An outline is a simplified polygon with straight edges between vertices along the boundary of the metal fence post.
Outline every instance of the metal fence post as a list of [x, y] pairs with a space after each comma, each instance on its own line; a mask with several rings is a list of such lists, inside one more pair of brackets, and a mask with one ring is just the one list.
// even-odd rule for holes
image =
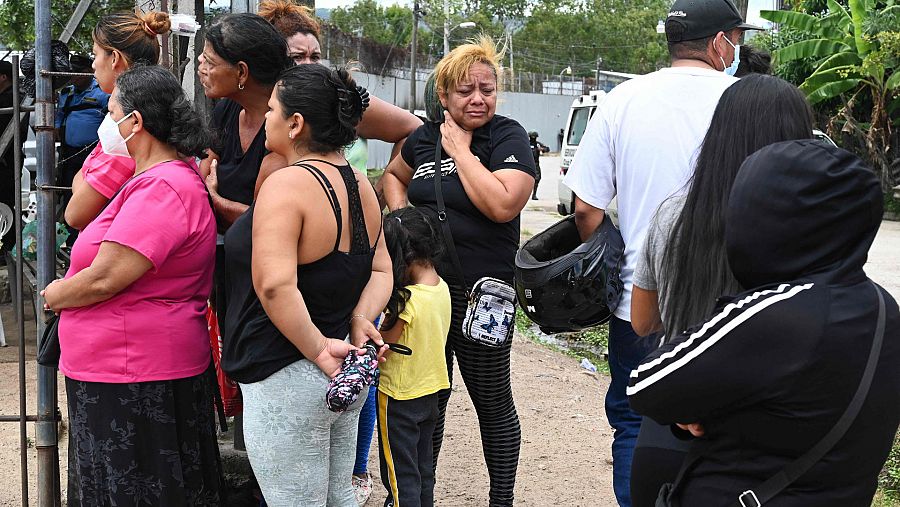
[[[54, 184], [53, 177], [55, 161], [54, 124], [54, 107], [51, 75], [43, 75], [42, 70], [51, 70], [51, 0], [35, 0], [35, 57], [36, 87], [35, 120], [37, 168], [37, 280], [37, 289], [41, 290], [55, 278], [55, 251], [56, 235], [53, 191], [42, 187]], [[57, 409], [57, 374], [55, 368], [38, 366], [37, 377], [37, 421], [35, 425], [37, 460], [37, 486], [39, 507], [57, 507], [61, 504], [60, 493]], [[41, 311], [37, 311], [37, 336], [41, 338], [46, 324]]]
[[[9, 284], [15, 284], [15, 290], [10, 292], [16, 295], [14, 302], [19, 342], [18, 360], [19, 392], [20, 463], [21, 473], [22, 505], [27, 507], [29, 503], [27, 439], [27, 401], [25, 355], [24, 301], [23, 294], [22, 224], [21, 183], [22, 154], [21, 149], [21, 125], [22, 119], [20, 115], [21, 99], [19, 91], [19, 56], [12, 56], [13, 77], [13, 116], [9, 123], [15, 127], [13, 134], [14, 172], [15, 197], [14, 208], [14, 220], [16, 248], [19, 253], [16, 257], [14, 276], [9, 277]], [[8, 270], [13, 266], [8, 265]]]

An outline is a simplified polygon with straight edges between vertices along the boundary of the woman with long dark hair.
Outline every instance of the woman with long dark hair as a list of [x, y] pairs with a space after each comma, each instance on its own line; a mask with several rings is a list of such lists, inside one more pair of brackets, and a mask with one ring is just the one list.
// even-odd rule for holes
[[665, 491], [664, 506], [871, 506], [880, 474], [900, 424], [900, 313], [894, 297], [866, 276], [864, 265], [883, 218], [883, 196], [876, 173], [856, 156], [825, 141], [805, 139], [774, 143], [751, 154], [741, 166], [727, 201], [725, 239], [726, 253], [736, 280], [748, 290], [727, 299], [688, 332], [672, 333], [666, 344], [651, 353], [631, 374], [627, 394], [635, 411], [695, 438], [681, 478]]
[[[631, 314], [634, 331], [643, 336], [658, 332], [671, 336], [701, 321], [712, 311], [718, 296], [735, 294], [742, 291], [729, 266], [725, 250], [725, 217], [730, 191], [741, 164], [748, 155], [765, 146], [781, 141], [812, 138], [812, 111], [803, 94], [794, 86], [778, 78], [765, 75], [751, 75], [728, 88], [720, 99], [698, 157], [697, 164], [686, 194], [671, 197], [662, 203], [648, 231], [642, 256], [635, 271]], [[634, 455], [631, 485], [633, 506], [653, 505], [661, 483], [673, 481], [684, 458], [687, 444], [674, 438], [669, 429], [644, 418]]]

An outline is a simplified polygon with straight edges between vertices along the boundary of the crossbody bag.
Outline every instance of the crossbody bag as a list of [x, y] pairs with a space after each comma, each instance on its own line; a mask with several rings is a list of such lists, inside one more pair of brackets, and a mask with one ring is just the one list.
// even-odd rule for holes
[[[513, 335], [516, 305], [516, 295], [514, 287], [508, 283], [494, 277], [482, 277], [470, 288], [466, 288], [467, 306], [462, 326], [462, 335], [472, 342], [495, 348], [504, 346]], [[457, 253], [448, 221], [442, 190], [441, 151], [441, 134], [438, 130], [435, 149], [434, 183], [437, 206], [437, 214], [450, 258], [457, 276], [462, 284], [466, 285], [464, 274]]]

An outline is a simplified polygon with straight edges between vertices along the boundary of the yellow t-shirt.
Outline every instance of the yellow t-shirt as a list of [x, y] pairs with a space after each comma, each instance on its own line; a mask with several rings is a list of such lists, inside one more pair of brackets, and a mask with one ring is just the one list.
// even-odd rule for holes
[[445, 356], [445, 347], [450, 325], [451, 309], [449, 288], [442, 278], [436, 286], [418, 284], [407, 286], [411, 296], [398, 318], [406, 323], [398, 342], [411, 348], [413, 354], [409, 356], [392, 353], [381, 367], [379, 391], [397, 400], [407, 400], [422, 397], [450, 387]]

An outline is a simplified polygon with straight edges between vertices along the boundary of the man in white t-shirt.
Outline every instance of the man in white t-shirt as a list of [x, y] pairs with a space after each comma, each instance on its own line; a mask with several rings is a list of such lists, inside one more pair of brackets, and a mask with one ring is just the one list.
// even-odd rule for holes
[[640, 426], [640, 417], [630, 409], [625, 393], [629, 374], [657, 342], [639, 338], [630, 326], [632, 275], [648, 225], [659, 204], [667, 197], [683, 190], [693, 171], [694, 162], [720, 96], [736, 79], [732, 77], [739, 64], [739, 44], [744, 30], [761, 28], [745, 24], [731, 0], [675, 0], [665, 24], [672, 67], [621, 83], [605, 97], [590, 122], [564, 182], [576, 195], [576, 223], [582, 238], [587, 238], [603, 220], [605, 207], [617, 196], [619, 221], [626, 248], [624, 264], [621, 275], [625, 290], [610, 324], [609, 359], [612, 381], [605, 403], [608, 420], [615, 430], [612, 449], [615, 493], [621, 507], [630, 507], [630, 470], [634, 445]]

